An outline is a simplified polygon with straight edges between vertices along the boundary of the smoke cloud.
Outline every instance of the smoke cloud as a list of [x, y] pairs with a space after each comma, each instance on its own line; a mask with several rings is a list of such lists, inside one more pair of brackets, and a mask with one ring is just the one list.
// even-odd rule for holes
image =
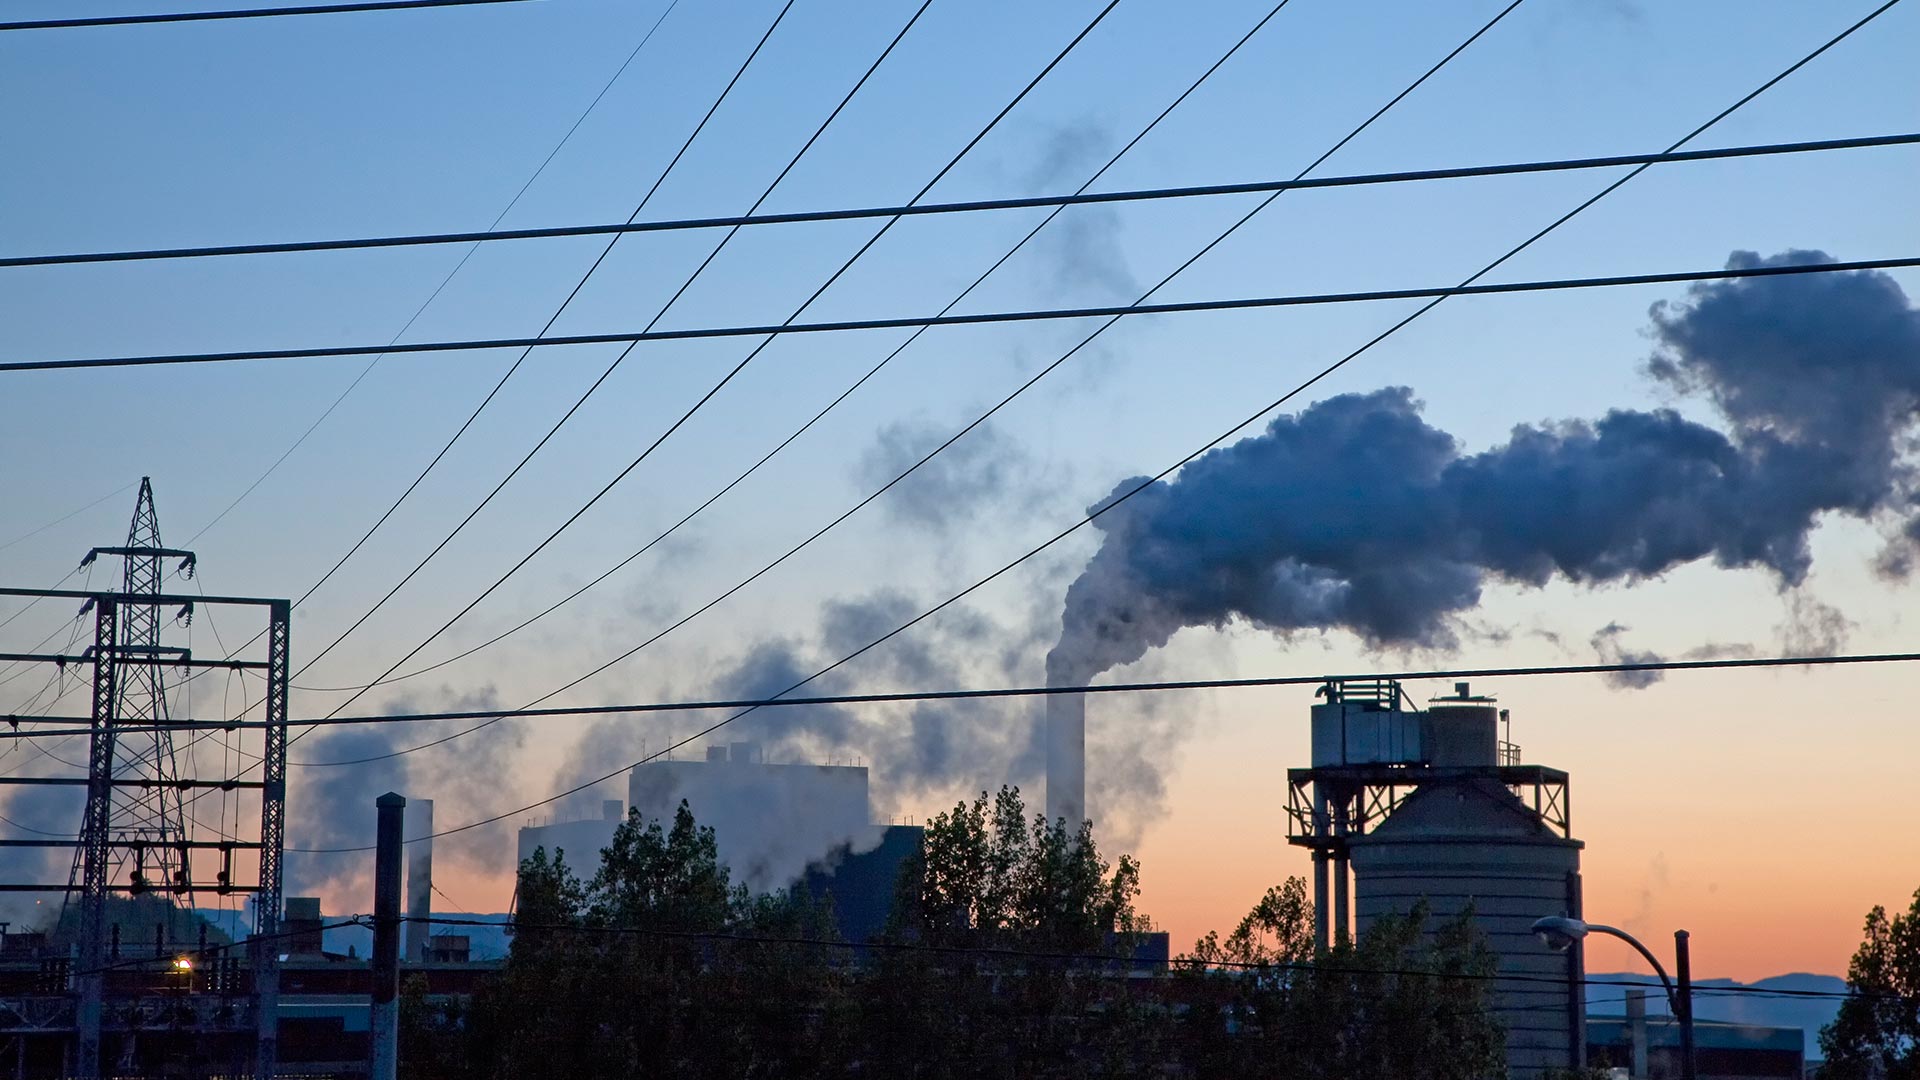
[[[1683, 302], [1656, 304], [1651, 313], [1657, 349], [1646, 370], [1660, 384], [1710, 404], [1724, 422], [1724, 431], [1669, 410], [1609, 410], [1597, 419], [1517, 426], [1503, 445], [1465, 455], [1455, 437], [1425, 422], [1411, 390], [1399, 387], [1335, 397], [1273, 420], [1261, 434], [1211, 452], [1097, 520], [1103, 544], [1067, 592], [1061, 637], [1048, 656], [1048, 678], [1059, 684], [1082, 682], [1164, 644], [1180, 628], [1243, 621], [1284, 637], [1344, 629], [1375, 649], [1452, 648], [1490, 580], [1539, 587], [1556, 578], [1588, 586], [1637, 582], [1696, 561], [1767, 571], [1785, 592], [1804, 647], [1833, 646], [1845, 618], [1794, 592], [1810, 569], [1809, 533], [1824, 514], [1838, 514], [1876, 523], [1891, 535], [1878, 565], [1889, 574], [1910, 570], [1920, 533], [1915, 474], [1908, 457], [1920, 395], [1920, 317], [1893, 279], [1875, 271], [1707, 283], [1692, 288]], [[1819, 251], [1789, 251], [1771, 258], [1736, 251], [1731, 268], [1833, 260]], [[1613, 626], [1591, 643], [1626, 657]], [[1109, 500], [1138, 486], [1138, 478], [1117, 484]]]
[[[439, 826], [489, 815], [498, 808], [504, 779], [513, 775], [510, 762], [523, 743], [524, 727], [510, 718], [442, 746], [386, 757], [476, 726], [480, 720], [324, 728], [290, 749], [290, 760], [318, 762], [374, 760], [352, 765], [290, 767], [289, 847], [323, 849], [367, 846], [373, 844], [376, 798], [387, 791], [434, 800]], [[288, 854], [285, 861], [286, 895], [322, 895], [329, 914], [372, 910], [372, 851], [337, 854]], [[511, 850], [510, 822], [501, 822], [434, 841], [436, 867], [463, 866], [490, 873], [499, 868], [502, 850]], [[490, 686], [464, 694], [451, 689], [394, 695], [380, 703], [378, 714], [484, 710], [502, 707], [497, 694]]]
[[[993, 424], [983, 424], [917, 469], [907, 481], [896, 486], [882, 505], [885, 512], [896, 521], [941, 533], [954, 523], [970, 521], [989, 509], [1004, 507], [1009, 493], [1025, 486], [1026, 459], [1019, 446]], [[863, 486], [873, 487], [892, 481], [951, 437], [951, 429], [923, 420], [893, 422], [880, 430], [874, 443], [862, 456], [855, 472]]]
[[[1129, 265], [1119, 238], [1123, 219], [1112, 207], [1082, 206], [1066, 208], [1035, 241], [1035, 249], [1044, 261], [1045, 285], [1055, 296], [1106, 299], [1137, 296], [1143, 289]], [[1051, 194], [1070, 190], [1090, 176], [1109, 156], [1117, 141], [1109, 128], [1087, 117], [1048, 129], [1034, 157], [1035, 164], [1018, 179], [1027, 190]]]
[[[1610, 623], [1594, 634], [1589, 641], [1601, 664], [1647, 664], [1664, 662], [1664, 657], [1655, 652], [1630, 649], [1621, 643], [1620, 638], [1628, 629], [1617, 623]], [[1616, 689], [1642, 689], [1653, 685], [1662, 679], [1664, 673], [1657, 671], [1615, 671], [1602, 674], [1603, 681]]]
[[[783, 707], [750, 713], [715, 734], [712, 746], [737, 741], [757, 743], [766, 763], [850, 763], [855, 759], [870, 768], [872, 823], [885, 824], [899, 804], [951, 796], [1039, 775], [1042, 757], [1032, 716], [1017, 703], [989, 701], [951, 702], [920, 701], [888, 705]], [[1046, 643], [1045, 622], [1037, 617], [1008, 625], [961, 604], [861, 657], [859, 662], [816, 680], [798, 693], [827, 695], [896, 689], [958, 687], [1033, 679], [1033, 658]], [[720, 699], [754, 699], [774, 696], [921, 613], [927, 604], [902, 592], [885, 590], [861, 598], [826, 605], [817, 626], [806, 636], [764, 639], [717, 667], [689, 696]], [[555, 779], [568, 785], [640, 758], [720, 719], [712, 713], [606, 717], [589, 728]], [[841, 842], [863, 851], [877, 839], [877, 831], [860, 827], [828, 841], [818, 828], [795, 828], [779, 850], [755, 851], [751, 866], [735, 867], [736, 875], [759, 888], [776, 887]], [[796, 792], [769, 783], [762, 792], [736, 792], [761, 816], [819, 825], [817, 807], [776, 805]], [[593, 798], [627, 796], [624, 776], [618, 790], [595, 790]], [[697, 744], [675, 754], [681, 759], [702, 757], [705, 747]]]

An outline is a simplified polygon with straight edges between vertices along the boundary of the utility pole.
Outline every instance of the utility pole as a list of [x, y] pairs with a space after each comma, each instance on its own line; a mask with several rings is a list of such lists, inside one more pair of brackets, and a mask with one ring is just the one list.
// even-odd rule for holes
[[375, 910], [372, 967], [370, 1080], [397, 1080], [400, 924], [404, 814], [407, 799], [391, 791], [377, 798], [377, 828], [375, 866]]

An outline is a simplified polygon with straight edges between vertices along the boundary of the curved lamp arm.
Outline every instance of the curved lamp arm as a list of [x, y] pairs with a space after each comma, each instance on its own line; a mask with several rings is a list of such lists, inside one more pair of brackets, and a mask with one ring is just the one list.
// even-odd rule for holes
[[1663, 966], [1653, 953], [1634, 937], [1620, 929], [1597, 923], [1586, 923], [1588, 931], [1610, 935], [1626, 942], [1642, 955], [1653, 968], [1660, 978], [1669, 1001], [1670, 1007], [1676, 1020], [1683, 1018], [1683, 1010], [1680, 1004], [1675, 986]]

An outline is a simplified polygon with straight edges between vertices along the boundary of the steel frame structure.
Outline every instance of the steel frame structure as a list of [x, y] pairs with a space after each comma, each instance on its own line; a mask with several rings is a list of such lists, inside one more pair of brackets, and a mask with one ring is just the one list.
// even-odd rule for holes
[[[254, 895], [255, 930], [247, 945], [252, 977], [250, 1020], [256, 1043], [254, 1071], [257, 1080], [272, 1080], [277, 1063], [278, 950], [273, 946], [282, 899], [291, 604], [283, 599], [170, 595], [159, 592], [157, 579], [151, 592], [121, 592], [3, 588], [0, 596], [82, 598], [94, 617], [94, 643], [80, 656], [17, 654], [21, 660], [93, 666], [87, 777], [5, 777], [0, 785], [85, 786], [86, 800], [78, 838], [0, 839], [0, 848], [74, 849], [76, 874], [68, 883], [0, 881], [0, 892], [66, 892], [79, 911], [79, 953], [67, 979], [75, 1036], [72, 1074], [89, 1079], [102, 1076], [102, 1036], [109, 961], [106, 928], [106, 901], [110, 892], [146, 892], [152, 884], [114, 881], [116, 862], [140, 865], [157, 838], [115, 821], [117, 792], [145, 793], [150, 811], [156, 799], [194, 788], [260, 791], [261, 814], [259, 840], [189, 840], [183, 831], [166, 837], [163, 887], [185, 896], [197, 890]], [[263, 734], [265, 766], [259, 781], [162, 775], [128, 776], [120, 759], [122, 696], [131, 668], [172, 666], [184, 660], [193, 666], [262, 669], [267, 681]], [[128, 643], [122, 625], [129, 611], [179, 605], [264, 606], [268, 616], [266, 661], [193, 661], [187, 651], [157, 647], [157, 643]], [[172, 736], [228, 728], [225, 720], [172, 719], [161, 713], [127, 719], [126, 727], [145, 733], [165, 729], [155, 746], [164, 753]], [[237, 851], [258, 852], [258, 882], [249, 886], [233, 881], [232, 856]], [[195, 873], [187, 856], [206, 849], [221, 852], [221, 868], [214, 877]], [[96, 549], [95, 554], [123, 554], [122, 549]]]
[[[1564, 838], [1571, 838], [1571, 794], [1568, 774], [1562, 770], [1518, 763], [1519, 748], [1504, 740], [1497, 743], [1497, 766], [1436, 766], [1416, 764], [1329, 765], [1287, 770], [1288, 844], [1309, 849], [1312, 855], [1316, 938], [1320, 948], [1331, 948], [1350, 933], [1351, 876], [1349, 843], [1392, 815], [1412, 789], [1437, 782], [1485, 780], [1501, 784], [1530, 807], [1539, 820]], [[1397, 685], [1381, 701], [1390, 707], [1399, 707], [1402, 696]], [[1368, 685], [1360, 689], [1371, 694], [1380, 688]]]

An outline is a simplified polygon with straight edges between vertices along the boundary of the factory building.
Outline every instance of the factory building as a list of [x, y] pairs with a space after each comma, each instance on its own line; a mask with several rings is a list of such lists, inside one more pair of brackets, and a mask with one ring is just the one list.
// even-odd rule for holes
[[873, 825], [869, 805], [868, 770], [862, 766], [767, 762], [758, 743], [739, 742], [708, 748], [704, 761], [651, 760], [632, 769], [629, 779], [629, 805], [646, 818], [671, 822], [679, 804], [685, 800], [698, 824], [714, 827], [720, 859], [730, 868], [732, 880], [758, 893], [786, 887], [802, 876], [809, 865], [822, 861], [846, 844], [856, 851], [868, 851], [880, 843], [882, 826]]
[[1469, 912], [1498, 959], [1491, 1003], [1507, 1031], [1510, 1076], [1522, 1080], [1581, 1065], [1587, 1045], [1581, 949], [1556, 952], [1531, 933], [1532, 922], [1545, 915], [1581, 916], [1580, 842], [1570, 835], [1568, 778], [1565, 772], [1520, 762], [1518, 748], [1500, 736], [1508, 717], [1491, 698], [1472, 695], [1467, 684], [1419, 709], [1393, 681], [1334, 681], [1323, 687], [1311, 714], [1311, 768], [1289, 770], [1290, 842], [1312, 851], [1317, 932], [1323, 945], [1366, 930], [1374, 920], [1425, 904], [1432, 925]]
[[579, 878], [591, 878], [600, 865], [602, 850], [611, 843], [616, 829], [625, 816], [621, 799], [602, 800], [599, 816], [524, 825], [517, 833], [515, 866], [524, 863], [537, 849], [543, 849], [549, 858], [559, 857]]
[[[732, 881], [760, 894], [794, 887], [831, 906], [841, 936], [848, 941], [868, 941], [885, 929], [901, 867], [921, 847], [920, 827], [872, 823], [867, 768], [857, 765], [768, 762], [757, 743], [740, 742], [709, 747], [703, 759], [655, 760], [635, 767], [629, 775], [629, 806], [643, 818], [669, 825], [683, 800], [700, 825], [714, 828], [719, 861], [728, 867]], [[518, 831], [516, 861], [523, 862], [538, 849], [560, 856], [578, 878], [591, 879], [626, 812], [621, 800], [605, 800], [599, 817], [529, 824]]]

